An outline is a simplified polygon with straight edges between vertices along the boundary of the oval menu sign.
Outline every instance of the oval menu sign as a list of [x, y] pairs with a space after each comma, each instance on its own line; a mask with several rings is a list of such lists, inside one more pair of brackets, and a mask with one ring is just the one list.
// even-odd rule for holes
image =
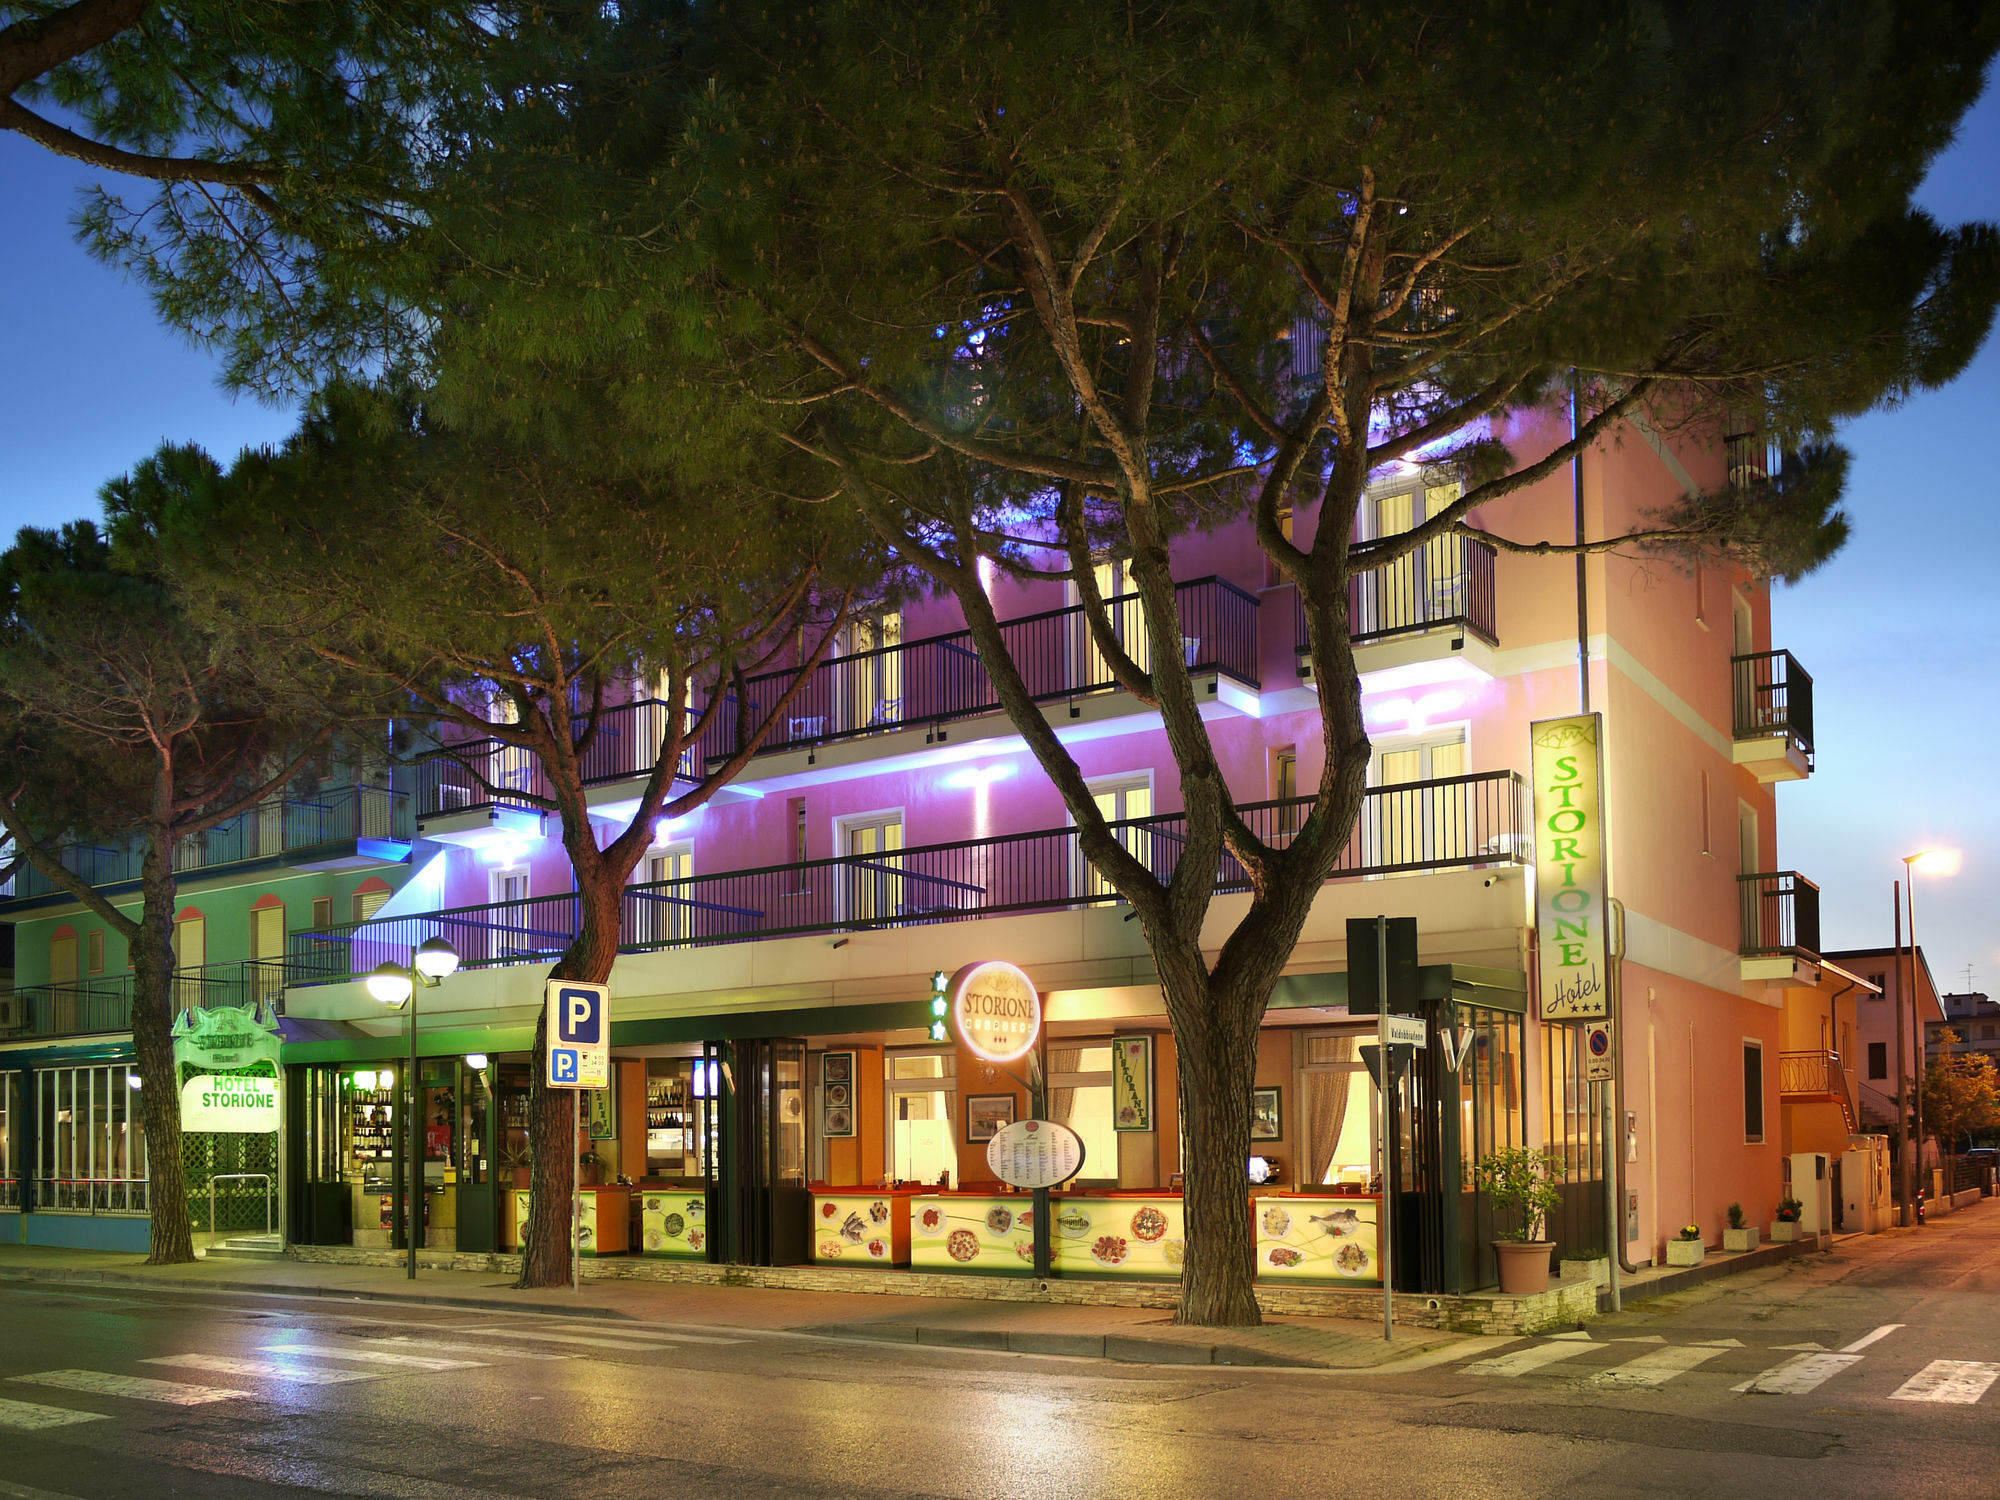
[[1080, 1137], [1067, 1127], [1047, 1120], [1018, 1121], [1001, 1128], [987, 1144], [988, 1167], [998, 1179], [1016, 1188], [1051, 1188], [1075, 1176], [1082, 1168], [1086, 1151]]
[[1031, 1050], [1040, 1031], [1041, 1011], [1038, 992], [1023, 970], [1005, 961], [989, 960], [965, 966], [953, 978], [951, 986], [951, 1012], [955, 1032], [966, 1047], [985, 1061], [996, 1063], [1016, 1062]]

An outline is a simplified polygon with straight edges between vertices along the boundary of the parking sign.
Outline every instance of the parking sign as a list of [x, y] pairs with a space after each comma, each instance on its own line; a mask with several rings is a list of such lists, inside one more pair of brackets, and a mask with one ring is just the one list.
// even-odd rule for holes
[[593, 1089], [609, 1086], [609, 1051], [608, 986], [550, 979], [546, 988], [548, 1051], [546, 1085], [554, 1088]]

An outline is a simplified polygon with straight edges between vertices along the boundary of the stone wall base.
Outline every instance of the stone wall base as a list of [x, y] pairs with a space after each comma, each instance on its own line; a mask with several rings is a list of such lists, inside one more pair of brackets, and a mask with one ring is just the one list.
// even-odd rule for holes
[[[796, 1291], [987, 1300], [1083, 1306], [1131, 1307], [1170, 1310], [1179, 1302], [1177, 1284], [1168, 1281], [1056, 1280], [807, 1266], [765, 1267], [626, 1257], [583, 1261], [583, 1279], [776, 1288]], [[1396, 1294], [1393, 1320], [1408, 1326], [1481, 1334], [1529, 1334], [1595, 1317], [1598, 1286], [1587, 1275], [1554, 1281], [1547, 1292], [1518, 1298], [1489, 1292], [1458, 1295]], [[1260, 1285], [1257, 1299], [1265, 1312], [1277, 1315], [1320, 1316], [1379, 1321], [1383, 1299], [1380, 1290]], [[295, 1245], [286, 1250], [290, 1259], [307, 1263], [401, 1267], [406, 1261], [402, 1251]], [[419, 1251], [420, 1267], [495, 1275], [519, 1275], [519, 1255]]]

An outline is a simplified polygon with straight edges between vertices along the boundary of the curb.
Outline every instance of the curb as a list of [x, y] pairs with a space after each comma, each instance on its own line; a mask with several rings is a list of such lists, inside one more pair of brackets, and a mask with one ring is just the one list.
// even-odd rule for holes
[[0, 1282], [76, 1283], [141, 1289], [173, 1295], [199, 1295], [217, 1291], [338, 1300], [356, 1300], [486, 1310], [503, 1309], [517, 1312], [556, 1315], [565, 1317], [636, 1321], [630, 1313], [601, 1306], [516, 1302], [487, 1298], [379, 1290], [362, 1287], [276, 1284], [254, 1281], [165, 1282], [126, 1272], [55, 1268], [0, 1268]]
[[1322, 1369], [1337, 1368], [1326, 1361], [1230, 1344], [1207, 1345], [1151, 1340], [1123, 1335], [1010, 1331], [882, 1322], [804, 1326], [790, 1331], [822, 1338], [1099, 1359], [1136, 1364], [1249, 1366]]
[[[1740, 1252], [1691, 1267], [1681, 1268], [1641, 1282], [1620, 1284], [1621, 1299], [1625, 1304], [1683, 1291], [1711, 1280], [1779, 1263], [1827, 1248], [1816, 1238], [1790, 1242], [1766, 1244], [1753, 1251]], [[1610, 1305], [1608, 1288], [1600, 1285], [1598, 1292], [1598, 1313], [1607, 1313]]]

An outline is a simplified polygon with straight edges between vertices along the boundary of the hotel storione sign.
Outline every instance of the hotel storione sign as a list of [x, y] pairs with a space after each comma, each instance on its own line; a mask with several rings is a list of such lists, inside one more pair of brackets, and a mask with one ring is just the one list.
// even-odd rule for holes
[[1539, 1014], [1547, 1022], [1598, 1018], [1608, 1014], [1607, 951], [1609, 924], [1603, 830], [1601, 715], [1589, 714], [1531, 724], [1535, 849]]

